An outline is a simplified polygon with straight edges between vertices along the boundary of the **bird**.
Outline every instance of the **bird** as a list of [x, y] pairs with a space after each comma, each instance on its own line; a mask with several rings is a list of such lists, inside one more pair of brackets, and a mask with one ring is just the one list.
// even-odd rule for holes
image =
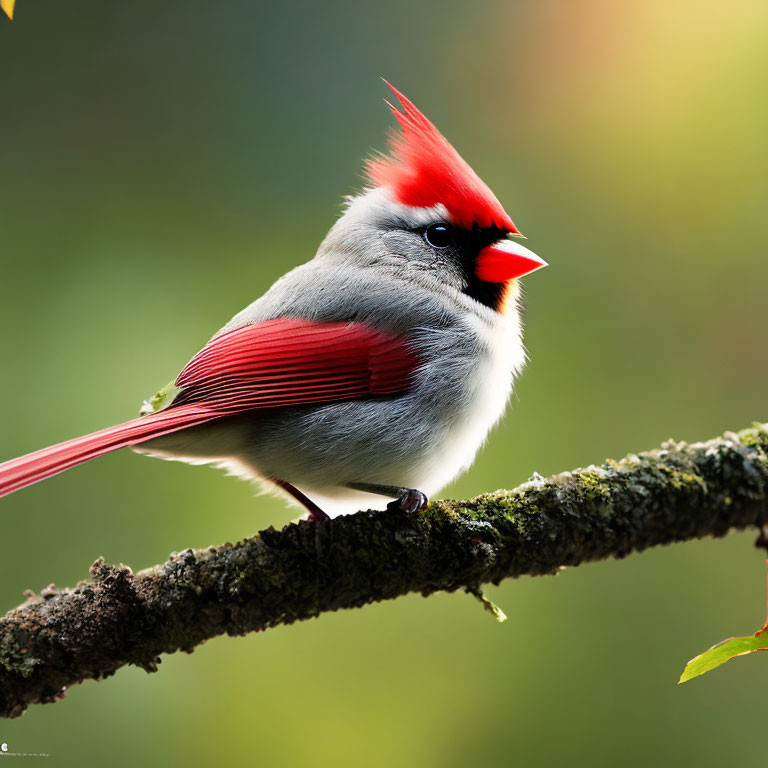
[[467, 469], [508, 405], [514, 381], [527, 361], [522, 339], [520, 278], [548, 264], [518, 241], [523, 237], [495, 195], [426, 116], [386, 80], [399, 105], [387, 102], [397, 122], [385, 153], [372, 154], [365, 162], [365, 185], [357, 195], [347, 197], [342, 212], [312, 258], [279, 278], [265, 293], [224, 325], [181, 371], [176, 380], [145, 401], [137, 418], [0, 464], [0, 497], [124, 446], [146, 455], [195, 464], [211, 464], [276, 491], [288, 502], [305, 508], [308, 519], [318, 522], [369, 507], [377, 497], [389, 498], [388, 510], [415, 513], [424, 509], [430, 498]]

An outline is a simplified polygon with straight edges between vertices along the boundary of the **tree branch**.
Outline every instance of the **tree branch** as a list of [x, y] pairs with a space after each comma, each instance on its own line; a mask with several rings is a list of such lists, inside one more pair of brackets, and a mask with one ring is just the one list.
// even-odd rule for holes
[[669, 443], [654, 451], [551, 477], [536, 476], [513, 491], [496, 491], [468, 501], [434, 501], [424, 513], [414, 516], [383, 512], [363, 512], [322, 523], [300, 522], [276, 531], [273, 527], [243, 542], [173, 555], [168, 562], [134, 574], [128, 567], [108, 565], [100, 558], [90, 567], [91, 576], [72, 590], [49, 587], [38, 595], [27, 591], [27, 601], [0, 619], [0, 716], [17, 717], [31, 704], [61, 699], [67, 686], [89, 679], [103, 679], [128, 663], [155, 672], [160, 654], [192, 649], [204, 640], [222, 634], [238, 635], [414, 592], [465, 589], [476, 592], [480, 584], [517, 576], [554, 573], [563, 566], [626, 555], [632, 551], [768, 523], [768, 423], [701, 444]]

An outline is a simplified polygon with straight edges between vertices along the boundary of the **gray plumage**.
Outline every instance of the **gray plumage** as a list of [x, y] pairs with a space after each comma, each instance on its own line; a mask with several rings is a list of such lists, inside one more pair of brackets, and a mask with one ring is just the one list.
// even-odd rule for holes
[[508, 403], [513, 378], [524, 364], [516, 291], [502, 313], [467, 294], [467, 279], [459, 253], [429, 246], [422, 234], [424, 226], [449, 219], [443, 207], [415, 208], [395, 203], [384, 189], [372, 189], [353, 199], [310, 261], [284, 275], [264, 295], [234, 317], [218, 334], [258, 322], [283, 317], [325, 321], [360, 321], [407, 338], [419, 353], [420, 363], [408, 393], [395, 397], [262, 411], [229, 418], [148, 441], [135, 450], [163, 458], [221, 465], [246, 478], [276, 477], [293, 484], [332, 515], [378, 504], [376, 497], [347, 488], [348, 483], [371, 483], [420, 489], [431, 496], [466, 469]]

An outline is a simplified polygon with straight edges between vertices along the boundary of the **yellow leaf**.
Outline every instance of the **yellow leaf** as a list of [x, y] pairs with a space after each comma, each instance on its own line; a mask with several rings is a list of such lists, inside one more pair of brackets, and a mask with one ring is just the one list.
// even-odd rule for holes
[[0, 0], [0, 6], [10, 19], [13, 19], [14, 8], [15, 4], [15, 0]]

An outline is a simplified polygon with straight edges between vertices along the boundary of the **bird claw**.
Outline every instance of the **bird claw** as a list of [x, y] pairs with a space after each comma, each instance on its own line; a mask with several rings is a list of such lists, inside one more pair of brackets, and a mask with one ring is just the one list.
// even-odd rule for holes
[[421, 511], [426, 508], [428, 501], [428, 497], [422, 492], [416, 489], [410, 489], [397, 499], [389, 503], [386, 508], [390, 512], [403, 512], [407, 514], [412, 514]]

